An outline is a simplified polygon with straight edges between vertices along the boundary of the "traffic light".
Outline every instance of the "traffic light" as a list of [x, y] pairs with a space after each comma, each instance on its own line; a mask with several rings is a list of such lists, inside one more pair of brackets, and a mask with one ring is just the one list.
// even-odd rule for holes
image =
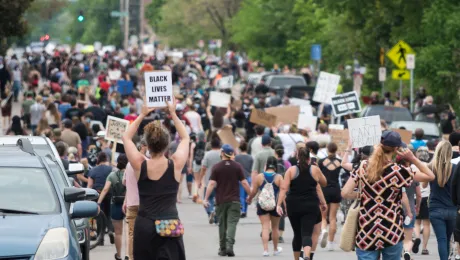
[[79, 11], [79, 17], [78, 15], [77, 19], [79, 22], [83, 22], [85, 18], [82, 10]]

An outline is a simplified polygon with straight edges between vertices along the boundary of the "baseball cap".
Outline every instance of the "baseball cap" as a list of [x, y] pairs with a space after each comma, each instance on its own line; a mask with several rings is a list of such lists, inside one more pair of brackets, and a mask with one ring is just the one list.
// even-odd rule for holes
[[408, 146], [403, 142], [402, 142], [400, 134], [396, 132], [392, 131], [385, 131], [382, 133], [381, 140], [381, 144], [386, 146], [393, 147], [402, 147], [406, 148]]
[[69, 119], [65, 119], [63, 122], [64, 127], [67, 128], [72, 128], [72, 124], [73, 125], [71, 120]]
[[232, 146], [228, 144], [224, 144], [221, 148], [221, 150], [224, 154], [226, 157], [231, 158], [234, 156], [234, 150]]
[[264, 146], [269, 144], [271, 143], [271, 139], [269, 135], [263, 135], [262, 138], [262, 145], [264, 145]]

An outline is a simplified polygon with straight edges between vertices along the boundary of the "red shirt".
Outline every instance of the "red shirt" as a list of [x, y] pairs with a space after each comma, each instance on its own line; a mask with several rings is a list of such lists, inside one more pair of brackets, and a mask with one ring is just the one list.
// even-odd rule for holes
[[101, 82], [100, 84], [100, 88], [107, 92], [108, 92], [109, 88], [110, 88], [110, 84], [106, 82]]
[[137, 119], [138, 115], [134, 114], [129, 114], [127, 115], [126, 115], [124, 119], [130, 121], [130, 123], [131, 123]]

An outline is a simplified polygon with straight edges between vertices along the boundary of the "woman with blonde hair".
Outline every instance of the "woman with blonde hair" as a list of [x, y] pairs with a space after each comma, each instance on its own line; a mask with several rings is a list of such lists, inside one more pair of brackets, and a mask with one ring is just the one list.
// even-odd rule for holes
[[[450, 246], [450, 239], [455, 228], [457, 212], [457, 208], [452, 199], [452, 195], [451, 191], [453, 175], [452, 173], [453, 169], [451, 161], [452, 157], [452, 145], [446, 141], [441, 141], [436, 148], [432, 161], [428, 166], [433, 172], [436, 178], [430, 182], [429, 213], [429, 218], [434, 230], [436, 236], [439, 256], [441, 260], [446, 260], [449, 258]], [[425, 188], [428, 184], [424, 184]]]
[[39, 122], [36, 130], [34, 134], [37, 136], [41, 136], [46, 130], [51, 129], [48, 124], [48, 120], [45, 118], [41, 118]]
[[[421, 182], [431, 181], [435, 178], [433, 172], [410, 151], [402, 141], [398, 132], [386, 131], [382, 135], [380, 144], [376, 145], [374, 151], [369, 159], [361, 162], [359, 168], [354, 169], [341, 194], [343, 198], [360, 198], [360, 207], [358, 228], [356, 238], [356, 252], [358, 259], [377, 259], [382, 254], [382, 260], [396, 260], [401, 258], [403, 247], [404, 230], [403, 226], [402, 195], [403, 188], [410, 186], [414, 180]], [[393, 162], [393, 157], [397, 154], [418, 168], [417, 172]], [[360, 194], [354, 191], [359, 184]]]
[[53, 129], [58, 128], [61, 120], [61, 116], [59, 113], [57, 108], [55, 104], [51, 102], [47, 107], [47, 111], [45, 113], [45, 118], [47, 119], [49, 126]]

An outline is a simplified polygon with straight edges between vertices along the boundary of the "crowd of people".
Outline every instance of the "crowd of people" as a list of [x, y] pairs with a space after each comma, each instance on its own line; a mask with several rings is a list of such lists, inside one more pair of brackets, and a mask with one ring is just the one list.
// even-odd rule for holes
[[[380, 144], [353, 149], [350, 144], [346, 150], [340, 150], [328, 131], [332, 113], [330, 105], [324, 104], [318, 117], [318, 129], [298, 129], [294, 123], [270, 127], [256, 125], [249, 120], [252, 110], [289, 104], [289, 98], [266, 89], [263, 81], [255, 85], [248, 82], [241, 90], [241, 103], [234, 102], [226, 108], [210, 106], [209, 93], [215, 90], [219, 77], [230, 75], [243, 82], [245, 73], [257, 70], [254, 64], [229, 51], [223, 60], [188, 57], [175, 61], [163, 56], [149, 56], [133, 51], [83, 55], [56, 51], [53, 55], [44, 54], [38, 55], [26, 54], [21, 58], [0, 59], [0, 79], [3, 125], [6, 135], [29, 135], [46, 136], [52, 140], [65, 166], [72, 160], [85, 165], [85, 174], [79, 174], [74, 182], [76, 186], [93, 188], [100, 193], [98, 204], [109, 219], [109, 240], [116, 245], [115, 259], [122, 259], [123, 219], [128, 222], [128, 242], [126, 259], [187, 259], [182, 237], [184, 228], [176, 206], [182, 202], [184, 191], [195, 203], [203, 205], [209, 224], [219, 225], [219, 256], [235, 256], [235, 237], [239, 220], [255, 213], [261, 221], [262, 256], [279, 255], [283, 251], [285, 220], [287, 216], [294, 234], [292, 245], [294, 259], [313, 260], [318, 246], [331, 251], [338, 249], [337, 229], [346, 215], [351, 200], [361, 200], [356, 248], [357, 259], [411, 259], [414, 254], [430, 255], [427, 246], [432, 225], [436, 235], [440, 260], [447, 260], [450, 254], [450, 238], [454, 232], [456, 241], [460, 241], [460, 233], [455, 232], [460, 193], [458, 172], [460, 132], [456, 132], [455, 113], [451, 107], [447, 111], [435, 108], [432, 97], [422, 93], [418, 112], [441, 124], [444, 134], [449, 134], [449, 140], [424, 140], [423, 128], [415, 131], [415, 139], [408, 145], [402, 142], [399, 133], [389, 130], [382, 121], [382, 138]], [[174, 85], [180, 90], [175, 93], [175, 99], [164, 108], [147, 108], [144, 102], [143, 71], [171, 70]], [[131, 123], [119, 144], [105, 140], [105, 124], [108, 116], [126, 119]], [[237, 139], [238, 146], [222, 142], [217, 132], [229, 128]], [[14, 102], [21, 102], [20, 114], [12, 114]], [[301, 74], [310, 81], [312, 77], [310, 70], [300, 70]], [[290, 73], [289, 69], [273, 68], [277, 73]], [[383, 102], [393, 105], [390, 95], [385, 95]], [[373, 103], [381, 102], [377, 95], [372, 95]], [[256, 213], [251, 211], [250, 203], [255, 203]], [[269, 241], [273, 241], [273, 249], [270, 253]], [[340, 122], [347, 126], [343, 117]]]

